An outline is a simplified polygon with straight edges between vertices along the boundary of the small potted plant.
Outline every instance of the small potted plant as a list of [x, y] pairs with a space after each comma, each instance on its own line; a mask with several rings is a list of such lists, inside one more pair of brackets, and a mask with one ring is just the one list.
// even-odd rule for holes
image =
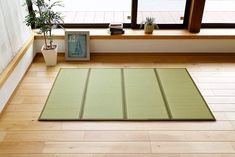
[[61, 7], [63, 6], [61, 1], [53, 1], [53, 3], [49, 0], [31, 0], [31, 2], [28, 1], [30, 0], [26, 0], [26, 3], [30, 3], [34, 4], [35, 7], [36, 5], [36, 9], [32, 10], [29, 15], [28, 14], [25, 18], [26, 25], [30, 26], [33, 25], [40, 30], [40, 33], [42, 33], [44, 38], [44, 44], [41, 49], [45, 62], [47, 66], [55, 66], [57, 63], [57, 53], [58, 45], [55, 45], [53, 42], [52, 30], [58, 26], [60, 26], [60, 23], [63, 22], [61, 15], [61, 13], [53, 11], [54, 6], [55, 7]]
[[146, 20], [143, 22], [144, 26], [144, 30], [145, 34], [152, 34], [154, 29], [159, 29], [158, 25], [155, 23], [153, 22], [155, 22], [155, 18], [151, 17], [146, 17]]

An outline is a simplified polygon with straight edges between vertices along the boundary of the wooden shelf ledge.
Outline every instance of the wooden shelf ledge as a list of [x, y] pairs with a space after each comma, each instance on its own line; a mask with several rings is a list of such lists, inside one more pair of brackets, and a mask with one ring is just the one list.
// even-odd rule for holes
[[[125, 29], [125, 34], [121, 35], [109, 35], [107, 29], [65, 29], [65, 30], [70, 31], [89, 31], [90, 33], [90, 39], [102, 40], [119, 39], [124, 39], [122, 40], [129, 39], [136, 40], [151, 39], [155, 39], [153, 40], [160, 39], [235, 39], [235, 29], [201, 29], [200, 33], [191, 33], [186, 30], [155, 30], [153, 34], [149, 35], [144, 34], [143, 30], [139, 30]], [[53, 31], [54, 37], [55, 39], [60, 40], [64, 40], [65, 36], [64, 31], [63, 29], [58, 29]], [[40, 34], [36, 34], [38, 30], [34, 30], [35, 34], [35, 39], [38, 40], [44, 39], [42, 38], [44, 37]]]

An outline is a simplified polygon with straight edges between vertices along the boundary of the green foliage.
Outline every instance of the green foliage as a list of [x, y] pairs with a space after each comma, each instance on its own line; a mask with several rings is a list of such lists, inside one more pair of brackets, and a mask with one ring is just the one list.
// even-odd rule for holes
[[146, 17], [145, 24], [149, 25], [153, 25], [155, 20], [155, 18], [151, 17]]
[[[32, 3], [33, 5], [37, 7], [33, 9], [33, 11], [28, 14], [25, 18], [26, 25], [30, 26], [33, 25], [34, 25], [41, 30], [40, 31], [44, 36], [45, 44], [45, 48], [47, 49], [51, 49], [53, 48], [53, 44], [52, 29], [53, 29], [61, 25], [59, 24], [63, 22], [62, 16], [61, 18], [61, 13], [53, 11], [54, 7], [62, 7], [63, 5], [61, 0], [57, 0], [53, 2], [50, 1], [52, 0], [26, 0], [26, 2], [27, 4]], [[48, 46], [47, 40], [49, 40], [49, 44], [50, 43]]]
[[153, 22], [155, 22], [155, 18], [151, 17], [146, 17], [145, 24], [150, 25], [154, 25], [154, 26], [155, 29], [159, 29], [158, 25], [155, 23]]

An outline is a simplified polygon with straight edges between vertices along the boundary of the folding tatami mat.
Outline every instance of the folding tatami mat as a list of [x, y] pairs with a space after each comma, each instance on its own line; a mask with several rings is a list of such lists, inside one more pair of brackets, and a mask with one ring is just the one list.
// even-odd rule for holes
[[168, 68], [164, 69], [144, 68], [98, 68], [90, 69], [61, 69], [55, 81], [43, 110], [40, 116], [39, 120], [216, 120], [186, 69], [173, 69]]

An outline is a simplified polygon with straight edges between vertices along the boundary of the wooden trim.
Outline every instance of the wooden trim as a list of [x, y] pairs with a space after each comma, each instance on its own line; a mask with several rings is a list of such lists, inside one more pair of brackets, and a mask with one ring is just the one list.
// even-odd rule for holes
[[131, 15], [131, 28], [134, 29], [138, 28], [137, 21], [138, 7], [138, 0], [132, 0], [132, 4]]
[[[110, 40], [114, 39], [115, 40], [119, 39], [124, 40], [145, 40], [143, 39], [150, 40], [154, 40], [161, 39], [159, 40], [170, 39], [175, 39], [173, 40], [180, 39], [231, 39], [235, 39], [235, 29], [202, 29], [200, 33], [194, 34], [196, 33], [191, 33], [187, 30], [186, 29], [182, 30], [177, 29], [173, 30], [156, 30], [150, 35], [145, 35], [143, 30], [141, 30], [125, 29], [125, 34], [121, 35], [112, 35], [112, 36], [108, 33], [107, 29], [59, 29], [55, 29], [54, 31], [53, 29], [54, 39], [59, 40], [65, 40], [64, 33], [65, 35], [65, 31], [89, 31], [90, 33], [90, 39], [93, 40]], [[35, 40], [40, 40], [44, 38], [41, 34], [37, 34], [38, 29], [34, 30], [35, 34]]]
[[[90, 36], [90, 39], [93, 40], [113, 40], [117, 39], [128, 40], [142, 40], [146, 39], [151, 40], [155, 40], [160, 39], [158, 40], [171, 39], [203, 39], [201, 40], [210, 39], [230, 39], [235, 39], [235, 35], [116, 35], [112, 36], [108, 35], [98, 35], [96, 36]], [[65, 36], [63, 35], [57, 35], [59, 36], [54, 36], [54, 39], [59, 40], [65, 40]], [[35, 40], [41, 40], [44, 38], [41, 36], [35, 36]]]
[[191, 8], [192, 0], [187, 0], [186, 3], [185, 9], [184, 18], [183, 22], [184, 28], [187, 28], [189, 23], [190, 14], [191, 12]]
[[[57, 35], [53, 36], [53, 39], [60, 40], [65, 40], [65, 35]], [[44, 40], [44, 37], [40, 35], [35, 35], [34, 38], [36, 40]]]
[[11, 74], [14, 70], [25, 54], [28, 50], [31, 45], [32, 45], [34, 40], [34, 36], [31, 36], [29, 40], [27, 42], [19, 52], [13, 59], [10, 63], [3, 71], [0, 75], [0, 90], [4, 84], [10, 76]]
[[205, 4], [205, 0], [192, 0], [191, 7], [191, 9], [189, 19], [188, 28], [189, 32], [193, 33], [197, 33], [200, 32], [201, 24], [203, 16], [204, 8]]

